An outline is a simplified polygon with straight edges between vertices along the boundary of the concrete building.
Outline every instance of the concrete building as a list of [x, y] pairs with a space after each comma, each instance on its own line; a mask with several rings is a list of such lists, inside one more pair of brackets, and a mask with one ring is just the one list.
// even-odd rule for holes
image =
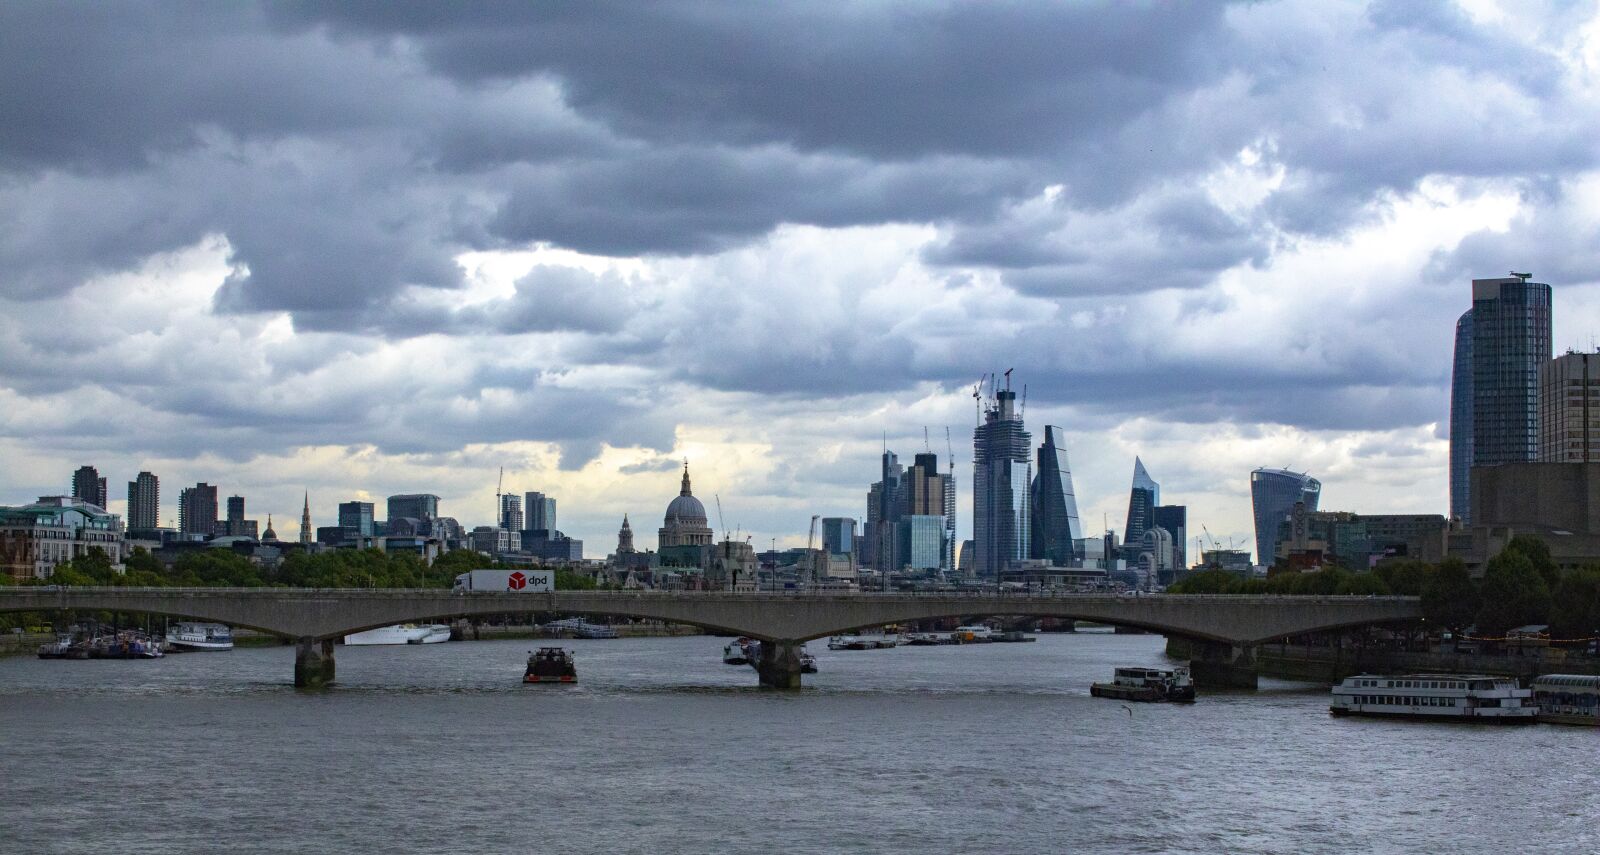
[[160, 527], [159, 518], [159, 479], [148, 471], [141, 471], [137, 476], [135, 481], [128, 482], [128, 508], [127, 527], [129, 531], [152, 531]]
[[1405, 558], [1436, 564], [1445, 558], [1448, 520], [1440, 514], [1360, 514], [1360, 518], [1370, 543], [1374, 560], [1386, 558]]
[[60, 496], [46, 496], [29, 505], [0, 508], [0, 571], [16, 580], [49, 578], [58, 564], [87, 555], [94, 549], [100, 549], [114, 566], [120, 566], [124, 557], [124, 533], [121, 518], [107, 512], [100, 506], [80, 498]]
[[72, 483], [72, 497], [77, 498], [103, 509], [107, 506], [109, 499], [107, 488], [107, 480], [99, 475], [98, 471], [95, 466], [85, 465], [75, 471]]
[[1255, 531], [1257, 562], [1270, 566], [1277, 555], [1275, 546], [1280, 525], [1294, 509], [1297, 504], [1304, 504], [1309, 511], [1316, 511], [1320, 495], [1320, 482], [1304, 473], [1298, 473], [1287, 470], [1262, 468], [1251, 471], [1251, 491]]
[[1148, 589], [1153, 586], [1171, 584], [1175, 579], [1176, 569], [1172, 563], [1173, 549], [1173, 539], [1171, 533], [1158, 526], [1151, 526], [1143, 532], [1138, 546], [1137, 565], [1139, 569], [1140, 587]]
[[1010, 389], [1009, 370], [1006, 374], [1006, 388], [996, 391], [984, 407], [983, 423], [974, 430], [974, 487], [973, 538], [975, 549], [972, 571], [979, 577], [997, 578], [1004, 570], [1027, 559], [1030, 553], [1032, 516], [1029, 496], [1032, 479], [1032, 450], [1031, 437], [1016, 409], [1016, 394]]
[[184, 533], [201, 535], [209, 537], [218, 534], [218, 487], [200, 481], [194, 487], [184, 488], [180, 493], [179, 530]]
[[1477, 576], [1485, 565], [1514, 535], [1533, 535], [1549, 545], [1554, 561], [1564, 569], [1600, 564], [1600, 463], [1534, 463], [1474, 467], [1471, 473], [1472, 525], [1448, 532], [1448, 555], [1462, 559]]
[[1538, 461], [1549, 463], [1579, 463], [1600, 462], [1600, 353], [1569, 352], [1542, 365], [1539, 374], [1539, 428]]

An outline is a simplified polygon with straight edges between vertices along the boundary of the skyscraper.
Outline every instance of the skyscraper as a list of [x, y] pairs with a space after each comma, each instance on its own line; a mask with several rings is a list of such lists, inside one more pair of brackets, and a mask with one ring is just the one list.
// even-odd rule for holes
[[897, 524], [905, 510], [904, 467], [899, 464], [895, 453], [886, 449], [881, 456], [881, 479], [869, 489], [868, 529], [866, 533], [872, 544], [869, 556], [873, 567], [881, 572], [886, 573], [899, 568]]
[[557, 529], [556, 509], [557, 505], [555, 498], [547, 496], [541, 492], [528, 492], [524, 495], [525, 500], [523, 508], [526, 522], [526, 528], [530, 530], [545, 530], [553, 532]]
[[849, 554], [854, 551], [856, 520], [852, 518], [827, 517], [820, 520], [822, 531], [822, 548], [828, 553], [838, 555]]
[[159, 483], [157, 477], [147, 471], [141, 471], [137, 476], [135, 481], [128, 482], [128, 531], [148, 531], [159, 527]]
[[1276, 541], [1279, 526], [1293, 511], [1297, 503], [1304, 503], [1307, 511], [1315, 511], [1320, 497], [1320, 482], [1304, 473], [1297, 473], [1286, 470], [1261, 468], [1251, 472], [1251, 491], [1256, 538], [1256, 561], [1264, 565], [1271, 565], [1274, 558]]
[[226, 501], [227, 517], [222, 532], [227, 535], [245, 535], [245, 501], [244, 496], [229, 496]]
[[372, 536], [374, 532], [374, 503], [357, 501], [350, 501], [338, 504], [338, 526], [346, 533], [364, 536]]
[[75, 471], [72, 484], [72, 496], [104, 509], [109, 501], [106, 478], [100, 477], [96, 466], [84, 465]]
[[1136, 456], [1123, 542], [1130, 547], [1138, 547], [1143, 541], [1144, 533], [1153, 525], [1154, 509], [1160, 502], [1159, 484], [1152, 479], [1142, 464], [1142, 460]]
[[1010, 389], [1009, 370], [1006, 374], [1006, 389], [997, 391], [984, 410], [984, 421], [974, 431], [974, 501], [973, 524], [975, 551], [973, 565], [976, 576], [994, 577], [1011, 565], [1028, 557], [1030, 550], [1031, 514], [1029, 504], [1031, 481], [1031, 438], [1015, 408], [1016, 394]]
[[1450, 446], [1449, 486], [1450, 490], [1450, 516], [1469, 522], [1470, 510], [1470, 469], [1473, 458], [1473, 310], [1469, 309], [1457, 320], [1453, 364], [1449, 436]]
[[500, 501], [499, 524], [502, 529], [519, 532], [523, 530], [524, 519], [521, 501], [521, 497], [514, 494], [501, 494]]
[[[953, 475], [939, 472], [936, 454], [929, 452], [915, 454], [913, 466], [905, 472], [902, 480], [903, 502], [901, 513], [906, 516], [939, 517], [944, 530], [939, 542], [940, 558], [933, 566], [939, 569], [954, 570], [954, 492]], [[897, 545], [917, 542], [920, 549], [926, 542], [926, 535], [920, 535], [913, 541], [902, 531], [897, 537]], [[931, 569], [924, 558], [919, 557], [911, 566], [915, 569]], [[918, 527], [926, 528], [927, 522], [918, 522]]]
[[180, 531], [184, 533], [212, 536], [217, 533], [218, 510], [217, 487], [200, 481], [194, 487], [184, 488], [180, 494]]
[[1037, 466], [1031, 489], [1032, 531], [1030, 557], [1045, 560], [1062, 567], [1077, 566], [1084, 557], [1078, 550], [1078, 540], [1083, 537], [1062, 428], [1046, 425], [1043, 443], [1037, 448]]
[[1600, 462], [1600, 353], [1569, 352], [1543, 365], [1540, 371], [1539, 418], [1539, 462]]
[[1473, 280], [1472, 355], [1473, 465], [1536, 461], [1538, 444], [1538, 381], [1540, 368], [1552, 359], [1551, 286], [1528, 281], [1529, 274], [1515, 274], [1508, 278]]
[[1170, 565], [1174, 570], [1181, 570], [1187, 567], [1186, 552], [1187, 524], [1187, 507], [1180, 505], [1158, 505], [1153, 512], [1153, 526], [1161, 528], [1170, 534], [1172, 543]]

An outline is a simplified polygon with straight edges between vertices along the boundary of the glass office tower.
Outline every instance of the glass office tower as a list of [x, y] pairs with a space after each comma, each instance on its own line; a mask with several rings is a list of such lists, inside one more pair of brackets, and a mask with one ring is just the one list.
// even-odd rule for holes
[[1304, 502], [1307, 511], [1315, 511], [1320, 497], [1320, 482], [1304, 473], [1297, 473], [1286, 470], [1261, 468], [1251, 472], [1251, 491], [1256, 538], [1256, 559], [1258, 564], [1269, 566], [1273, 563], [1279, 524], [1290, 515], [1297, 503]]
[[1473, 453], [1473, 311], [1469, 309], [1457, 320], [1455, 341], [1451, 392], [1449, 480], [1450, 502], [1450, 515], [1469, 523], [1470, 505], [1469, 497], [1470, 475]]
[[1044, 441], [1037, 449], [1037, 469], [1033, 480], [1031, 497], [1032, 515], [1030, 557], [1047, 560], [1058, 567], [1080, 566], [1083, 556], [1079, 551], [1082, 534], [1062, 428], [1046, 425]]

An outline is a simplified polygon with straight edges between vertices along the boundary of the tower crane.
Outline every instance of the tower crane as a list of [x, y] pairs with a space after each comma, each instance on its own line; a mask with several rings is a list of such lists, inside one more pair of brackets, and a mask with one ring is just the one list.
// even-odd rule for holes
[[814, 549], [816, 530], [820, 515], [811, 515], [807, 546], [807, 557], [810, 565], [811, 575], [811, 581], [815, 582], [819, 577], [819, 555]]
[[499, 468], [499, 475], [497, 479], [495, 517], [497, 521], [497, 528], [505, 528], [507, 524], [502, 508], [502, 499], [503, 477], [504, 469], [503, 466]]
[[728, 531], [726, 529], [722, 509], [720, 503], [720, 495], [714, 492], [714, 499], [717, 507], [719, 527], [722, 531], [724, 542], [730, 539]]

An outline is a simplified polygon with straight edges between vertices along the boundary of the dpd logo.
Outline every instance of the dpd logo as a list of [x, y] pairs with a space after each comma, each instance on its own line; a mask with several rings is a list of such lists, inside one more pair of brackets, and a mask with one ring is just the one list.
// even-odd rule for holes
[[507, 585], [510, 590], [520, 590], [524, 588], [527, 582], [526, 578], [522, 572], [518, 571], [510, 574], [507, 580]]

